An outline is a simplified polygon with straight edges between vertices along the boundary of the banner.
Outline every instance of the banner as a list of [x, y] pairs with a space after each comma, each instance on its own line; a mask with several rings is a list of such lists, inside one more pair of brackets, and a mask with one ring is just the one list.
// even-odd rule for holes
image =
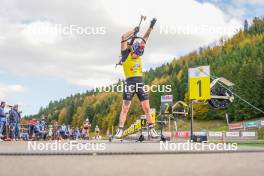
[[264, 120], [261, 120], [260, 123], [261, 126], [264, 126]]
[[241, 132], [241, 136], [244, 137], [256, 137], [256, 132]]
[[245, 129], [246, 128], [258, 128], [259, 126], [259, 121], [246, 121], [248, 122], [244, 122]]
[[188, 131], [180, 131], [182, 132], [179, 131], [177, 132], [175, 132], [175, 137], [190, 137], [190, 132]]
[[172, 102], [173, 100], [173, 95], [165, 95], [161, 96], [161, 102]]
[[139, 130], [140, 128], [141, 130], [141, 120], [136, 120], [134, 127], [135, 131]]
[[196, 136], [207, 136], [207, 132], [201, 131], [203, 132], [194, 132], [193, 134]]
[[231, 123], [233, 124], [229, 124], [229, 129], [232, 130], [239, 129], [243, 129], [244, 128], [243, 123]]
[[202, 67], [191, 68], [190, 67], [188, 71], [189, 87], [189, 98], [193, 100], [207, 100], [211, 98], [210, 93], [210, 67], [208, 66], [200, 66]]
[[240, 136], [239, 132], [226, 132], [226, 137], [240, 137]]
[[156, 109], [155, 108], [151, 108], [152, 122], [154, 125], [156, 122]]
[[223, 133], [221, 132], [209, 132], [208, 135], [210, 137], [219, 137], [219, 138], [223, 137]]
[[173, 97], [173, 96], [174, 95], [163, 95], [165, 96], [161, 96], [161, 114], [172, 114]]

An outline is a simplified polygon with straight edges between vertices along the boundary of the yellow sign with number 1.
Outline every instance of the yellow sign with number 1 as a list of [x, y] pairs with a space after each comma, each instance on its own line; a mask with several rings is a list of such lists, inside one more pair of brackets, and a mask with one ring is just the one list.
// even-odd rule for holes
[[193, 68], [189, 68], [188, 72], [189, 80], [189, 96], [191, 100], [207, 100], [211, 98], [210, 93], [210, 67], [208, 66], [200, 66], [202, 67]]

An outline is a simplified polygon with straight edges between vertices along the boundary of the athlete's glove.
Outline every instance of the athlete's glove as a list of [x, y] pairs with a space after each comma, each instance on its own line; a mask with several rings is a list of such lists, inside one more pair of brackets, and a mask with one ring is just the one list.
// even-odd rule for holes
[[152, 30], [154, 26], [157, 20], [158, 19], [154, 18], [151, 20], [150, 27]]

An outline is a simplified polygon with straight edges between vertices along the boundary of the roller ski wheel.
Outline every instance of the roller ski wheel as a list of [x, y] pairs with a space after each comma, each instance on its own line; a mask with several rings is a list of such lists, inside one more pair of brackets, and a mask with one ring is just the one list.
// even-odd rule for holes
[[160, 136], [160, 141], [162, 142], [166, 142], [167, 139], [165, 139], [167, 138], [163, 135]]
[[145, 139], [143, 134], [141, 134], [138, 139], [138, 142], [143, 142]]

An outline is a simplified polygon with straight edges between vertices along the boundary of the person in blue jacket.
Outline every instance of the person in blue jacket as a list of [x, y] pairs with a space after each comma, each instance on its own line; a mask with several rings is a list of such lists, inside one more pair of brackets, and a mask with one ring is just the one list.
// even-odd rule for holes
[[65, 139], [66, 137], [66, 125], [64, 124], [63, 123], [59, 129], [59, 132], [62, 138]]
[[3, 133], [6, 126], [6, 118], [5, 109], [4, 111], [6, 104], [6, 103], [2, 101], [0, 104], [0, 141], [3, 136]]
[[35, 136], [38, 138], [36, 139], [41, 139], [46, 140], [47, 138], [47, 132], [45, 130], [45, 122], [42, 118], [42, 120], [38, 120], [36, 124], [34, 126], [34, 130]]
[[74, 130], [74, 136], [73, 134], [74, 138], [75, 139], [77, 140], [81, 138], [81, 134], [79, 128], [76, 127]]
[[45, 131], [46, 124], [45, 119], [43, 116], [42, 118], [39, 122], [40, 127], [40, 131]]
[[16, 105], [18, 104], [14, 105], [12, 109], [11, 109], [9, 113], [10, 115], [10, 120], [12, 132], [11, 135], [13, 140], [20, 140], [20, 126], [21, 116], [19, 111], [18, 110], [18, 105]]

